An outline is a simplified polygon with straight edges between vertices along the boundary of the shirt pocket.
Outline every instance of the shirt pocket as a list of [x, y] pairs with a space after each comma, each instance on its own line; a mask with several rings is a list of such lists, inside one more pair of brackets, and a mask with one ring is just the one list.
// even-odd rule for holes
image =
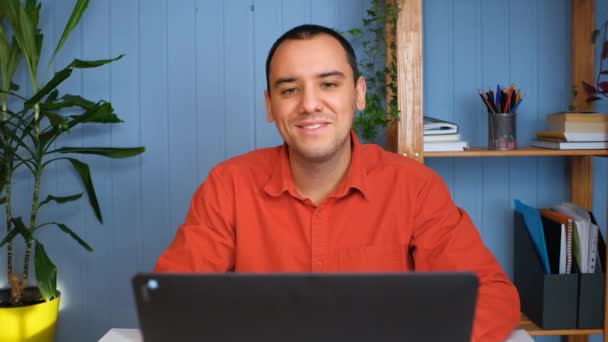
[[372, 245], [368, 246], [358, 247], [339, 250], [338, 257], [338, 268], [340, 272], [392, 272], [407, 271], [406, 262], [405, 247], [398, 245]]

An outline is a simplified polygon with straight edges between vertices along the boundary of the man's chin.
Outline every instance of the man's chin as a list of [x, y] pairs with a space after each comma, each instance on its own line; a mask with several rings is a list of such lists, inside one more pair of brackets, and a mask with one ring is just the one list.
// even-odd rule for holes
[[334, 157], [336, 153], [335, 149], [327, 147], [328, 146], [313, 148], [309, 146], [303, 149], [299, 148], [296, 149], [296, 154], [302, 159], [312, 163], [321, 163], [326, 162], [330, 160]]

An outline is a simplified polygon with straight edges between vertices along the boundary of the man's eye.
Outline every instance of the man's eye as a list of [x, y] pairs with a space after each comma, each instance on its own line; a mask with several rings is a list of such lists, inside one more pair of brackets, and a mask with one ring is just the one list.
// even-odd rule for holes
[[323, 82], [322, 85], [323, 88], [333, 88], [338, 86], [338, 84], [333, 82]]
[[289, 95], [293, 94], [298, 90], [295, 88], [287, 88], [289, 89], [285, 89], [281, 91], [281, 94], [285, 95]]

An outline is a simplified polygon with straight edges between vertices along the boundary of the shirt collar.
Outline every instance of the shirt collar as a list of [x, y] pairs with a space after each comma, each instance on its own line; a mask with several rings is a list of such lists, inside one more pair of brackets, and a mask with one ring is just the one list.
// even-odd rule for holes
[[[363, 162], [361, 152], [361, 145], [355, 133], [351, 131], [350, 135], [352, 152], [350, 164], [347, 173], [344, 178], [333, 193], [328, 196], [333, 197], [343, 197], [347, 195], [351, 189], [357, 190], [367, 199], [368, 187], [366, 180], [367, 171]], [[271, 196], [278, 196], [287, 191], [294, 197], [301, 198], [295, 187], [289, 163], [288, 149], [286, 143], [278, 147], [279, 161], [273, 169], [271, 176], [263, 189]]]

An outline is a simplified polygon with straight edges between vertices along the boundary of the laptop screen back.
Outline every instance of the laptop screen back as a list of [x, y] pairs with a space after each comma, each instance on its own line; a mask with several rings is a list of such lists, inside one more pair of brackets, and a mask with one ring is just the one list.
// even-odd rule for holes
[[468, 273], [285, 274], [137, 274], [132, 280], [142, 334], [145, 342], [166, 341], [266, 341], [296, 342], [323, 341], [333, 342], [342, 341], [356, 342], [361, 341], [468, 341], [470, 337], [478, 284], [476, 276]]

